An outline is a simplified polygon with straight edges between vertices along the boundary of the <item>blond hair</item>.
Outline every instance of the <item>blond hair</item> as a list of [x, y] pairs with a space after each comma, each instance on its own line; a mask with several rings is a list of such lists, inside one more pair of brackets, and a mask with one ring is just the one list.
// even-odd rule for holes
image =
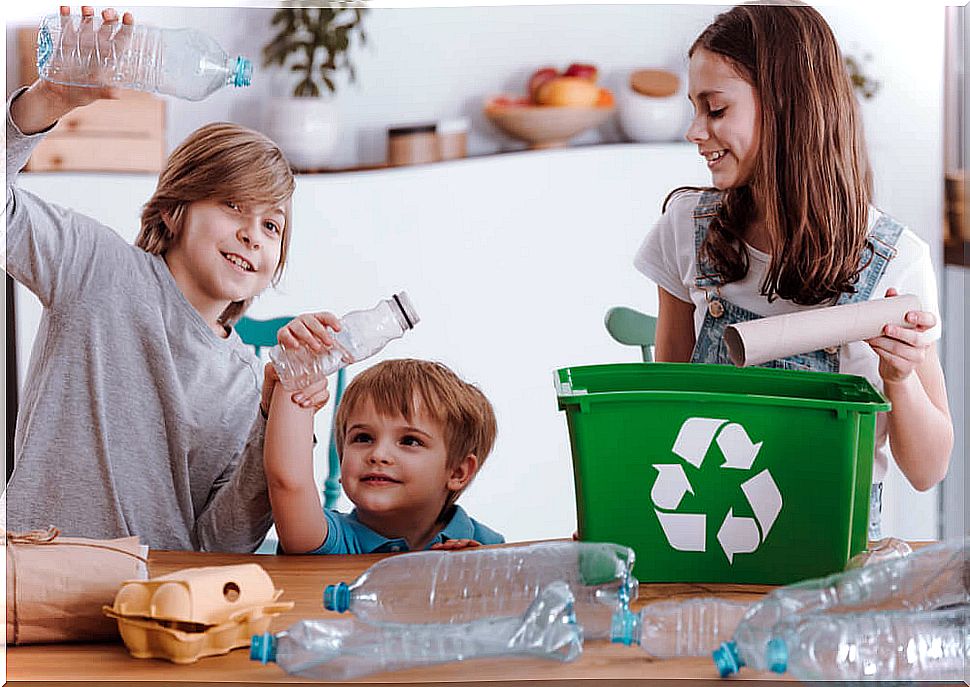
[[[164, 255], [181, 229], [188, 205], [195, 201], [208, 200], [280, 205], [285, 215], [279, 264], [273, 274], [272, 285], [279, 283], [287, 259], [291, 230], [291, 198], [296, 184], [286, 158], [274, 142], [262, 134], [233, 123], [221, 122], [206, 125], [193, 132], [171, 153], [160, 176], [154, 193], [142, 210], [140, 231], [134, 244], [151, 254]], [[231, 302], [220, 316], [219, 323], [231, 326], [248, 308], [253, 299]]]
[[[385, 360], [358, 374], [347, 387], [338, 406], [334, 422], [335, 440], [338, 456], [342, 459], [350, 416], [369, 400], [381, 415], [400, 415], [410, 422], [415, 410], [415, 399], [420, 398], [424, 412], [443, 425], [447, 449], [447, 466], [449, 470], [456, 468], [467, 455], [473, 454], [477, 457], [479, 470], [483, 465], [494, 444], [497, 431], [496, 419], [491, 403], [477, 387], [460, 379], [454, 372], [441, 363], [415, 359]], [[442, 512], [443, 517], [471, 481], [463, 489], [450, 495]]]

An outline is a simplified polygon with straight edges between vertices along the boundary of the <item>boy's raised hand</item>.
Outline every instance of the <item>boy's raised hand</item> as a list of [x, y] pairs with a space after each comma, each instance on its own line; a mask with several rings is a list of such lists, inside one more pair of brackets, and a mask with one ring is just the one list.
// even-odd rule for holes
[[302, 346], [306, 346], [312, 351], [316, 353], [333, 347], [334, 343], [331, 330], [340, 331], [339, 319], [331, 313], [326, 312], [300, 314], [279, 330], [277, 336], [279, 344], [287, 349], [298, 349]]
[[[293, 402], [304, 408], [312, 408], [315, 413], [323, 408], [330, 398], [327, 379], [323, 378], [320, 382], [316, 382], [297, 392], [291, 396]], [[268, 417], [270, 407], [275, 386], [280, 382], [278, 374], [272, 363], [267, 363], [264, 367], [264, 380], [261, 392], [260, 407], [264, 416]]]
[[[11, 105], [11, 115], [18, 127], [26, 134], [33, 134], [48, 128], [64, 115], [74, 109], [102, 99], [118, 99], [119, 89], [112, 87], [92, 87], [63, 85], [39, 79]], [[81, 22], [75, 30], [69, 6], [60, 6], [59, 15], [61, 20], [62, 44], [66, 46], [77, 45], [79, 54], [92, 53], [96, 55], [117, 55], [125, 51], [130, 44], [134, 20], [131, 12], [125, 12], [119, 21], [118, 13], [112, 7], [102, 11], [102, 25], [96, 32], [94, 26], [94, 8], [90, 6], [81, 6]], [[78, 73], [64, 72], [63, 77], [87, 80], [101, 66], [98, 61], [77, 67]]]

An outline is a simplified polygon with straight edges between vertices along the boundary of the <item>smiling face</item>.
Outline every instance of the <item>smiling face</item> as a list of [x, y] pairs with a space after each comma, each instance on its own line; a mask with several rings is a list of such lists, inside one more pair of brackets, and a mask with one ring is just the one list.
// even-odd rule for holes
[[471, 479], [477, 466], [477, 458], [468, 455], [454, 468], [448, 467], [448, 441], [442, 423], [425, 412], [420, 397], [415, 397], [410, 421], [400, 414], [392, 415], [378, 413], [371, 399], [362, 399], [349, 417], [342, 451], [341, 484], [349, 499], [356, 505], [359, 521], [385, 534], [399, 527], [411, 527], [418, 523], [434, 523], [451, 492], [461, 490]]
[[282, 209], [273, 205], [248, 205], [233, 202], [204, 200], [192, 202], [187, 207], [181, 227], [177, 228], [175, 242], [165, 253], [165, 259], [176, 282], [189, 301], [212, 326], [230, 302], [242, 301], [256, 296], [269, 285], [280, 261], [285, 215]]
[[687, 140], [697, 145], [711, 172], [713, 185], [720, 190], [739, 187], [749, 183], [756, 167], [759, 149], [760, 109], [756, 91], [735, 69], [726, 58], [699, 47], [691, 56], [689, 68], [689, 96], [695, 113], [686, 135]]

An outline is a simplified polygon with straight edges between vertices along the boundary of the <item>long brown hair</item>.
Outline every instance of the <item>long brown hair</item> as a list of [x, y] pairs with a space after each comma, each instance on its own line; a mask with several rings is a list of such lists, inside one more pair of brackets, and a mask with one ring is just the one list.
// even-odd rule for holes
[[[142, 209], [140, 231], [134, 244], [151, 254], [164, 255], [180, 231], [189, 203], [201, 200], [231, 201], [255, 204], [280, 204], [285, 214], [280, 259], [272, 279], [273, 286], [278, 283], [286, 263], [291, 235], [291, 199], [295, 186], [290, 166], [276, 144], [264, 135], [233, 123], [220, 122], [206, 125], [193, 132], [171, 153], [161, 174], [155, 192]], [[232, 325], [248, 308], [253, 299], [231, 302], [219, 317], [220, 324]], [[164, 219], [168, 216], [171, 226]]]
[[816, 10], [806, 5], [742, 4], [716, 17], [691, 46], [689, 56], [700, 48], [724, 57], [755, 90], [760, 103], [761, 139], [756, 167], [749, 185], [727, 190], [701, 249], [726, 283], [741, 280], [748, 272], [748, 260], [739, 240], [758, 209], [765, 227], [771, 258], [760, 292], [770, 301], [778, 297], [806, 306], [835, 301], [843, 293], [853, 293], [861, 270], [860, 259], [867, 242], [867, 221], [872, 192], [872, 180], [857, 103], [843, 58], [830, 27]]

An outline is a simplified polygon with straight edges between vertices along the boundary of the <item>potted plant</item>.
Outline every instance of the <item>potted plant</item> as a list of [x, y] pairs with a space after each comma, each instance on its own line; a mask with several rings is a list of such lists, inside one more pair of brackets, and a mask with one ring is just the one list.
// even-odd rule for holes
[[323, 167], [336, 144], [339, 131], [339, 116], [331, 96], [337, 92], [336, 76], [345, 70], [351, 83], [357, 78], [349, 53], [356, 39], [362, 44], [366, 42], [363, 21], [367, 8], [358, 2], [304, 2], [274, 11], [271, 22], [277, 33], [262, 49], [263, 67], [275, 66], [296, 76], [297, 80], [289, 96], [271, 100], [266, 132], [280, 145], [293, 167], [304, 171]]

